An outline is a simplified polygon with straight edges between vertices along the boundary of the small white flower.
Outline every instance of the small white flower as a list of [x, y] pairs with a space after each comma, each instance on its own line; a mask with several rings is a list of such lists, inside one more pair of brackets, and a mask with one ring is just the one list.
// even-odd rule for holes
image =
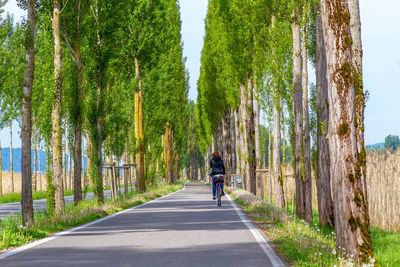
[[334, 255], [336, 255], [336, 250], [334, 248], [332, 251], [333, 256]]

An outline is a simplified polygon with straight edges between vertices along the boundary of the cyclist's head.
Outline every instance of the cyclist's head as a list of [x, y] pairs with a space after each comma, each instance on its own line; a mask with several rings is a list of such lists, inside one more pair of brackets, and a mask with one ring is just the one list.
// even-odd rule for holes
[[219, 157], [219, 155], [220, 157], [219, 152], [215, 152], [211, 155], [214, 157]]

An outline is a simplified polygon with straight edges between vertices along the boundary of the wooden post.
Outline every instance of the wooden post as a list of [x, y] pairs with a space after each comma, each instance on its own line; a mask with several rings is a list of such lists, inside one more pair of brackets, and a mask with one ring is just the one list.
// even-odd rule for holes
[[124, 191], [126, 199], [128, 195], [128, 179], [127, 174], [128, 176], [127, 169], [129, 167], [125, 167], [124, 165], [123, 169], [124, 183]]

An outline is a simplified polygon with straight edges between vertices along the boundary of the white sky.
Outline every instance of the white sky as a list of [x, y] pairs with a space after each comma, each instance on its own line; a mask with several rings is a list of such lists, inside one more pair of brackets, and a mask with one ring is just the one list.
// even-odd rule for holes
[[[365, 139], [365, 144], [372, 144], [384, 141], [385, 137], [390, 134], [400, 135], [400, 54], [399, 50], [400, 40], [400, 17], [397, 13], [400, 9], [400, 0], [382, 0], [378, 2], [374, 0], [360, 0], [363, 48], [364, 56], [363, 60], [364, 82], [365, 89], [369, 91], [370, 95], [365, 114], [365, 122], [366, 126]], [[179, 0], [181, 6], [182, 36], [184, 44], [184, 54], [187, 58], [187, 65], [190, 75], [190, 84], [189, 99], [197, 100], [197, 90], [196, 86], [200, 68], [200, 56], [203, 43], [204, 31], [204, 20], [206, 15], [208, 0]], [[26, 13], [18, 8], [15, 0], [10, 0], [5, 9], [9, 12], [14, 13], [17, 20]], [[8, 146], [9, 142], [9, 129], [0, 130], [0, 140], [3, 147]], [[20, 147], [19, 128], [15, 122], [14, 127], [13, 143], [15, 147]]]

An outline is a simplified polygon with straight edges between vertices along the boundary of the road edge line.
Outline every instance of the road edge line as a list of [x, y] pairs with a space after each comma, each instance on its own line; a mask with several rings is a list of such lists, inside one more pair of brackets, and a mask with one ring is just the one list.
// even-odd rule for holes
[[260, 229], [253, 224], [248, 217], [244, 212], [230, 196], [231, 195], [227, 194], [227, 197], [230, 202], [230, 203], [238, 215], [241, 220], [246, 226], [249, 230], [258, 244], [269, 259], [271, 262], [273, 266], [286, 266], [284, 263], [275, 252], [269, 244], [269, 242], [261, 232], [260, 234]]
[[1, 260], [24, 251], [32, 248], [55, 239], [62, 236], [67, 235], [71, 233], [76, 231], [101, 222], [112, 218], [127, 212], [144, 206], [170, 196], [184, 190], [187, 183], [185, 183], [183, 188], [177, 191], [173, 192], [161, 197], [154, 199], [150, 201], [121, 211], [104, 217], [94, 221], [92, 221], [83, 225], [72, 228], [61, 232], [55, 233], [55, 234], [36, 241], [35, 241], [0, 254], [0, 260]]

